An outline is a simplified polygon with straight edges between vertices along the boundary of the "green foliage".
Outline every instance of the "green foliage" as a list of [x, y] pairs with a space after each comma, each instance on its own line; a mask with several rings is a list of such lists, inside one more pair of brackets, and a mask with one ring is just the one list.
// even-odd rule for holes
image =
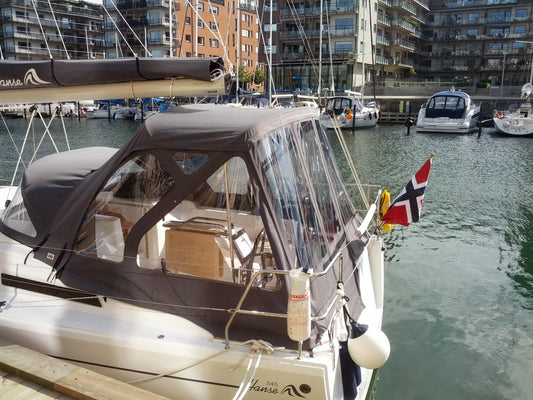
[[262, 84], [265, 80], [265, 73], [263, 69], [258, 66], [254, 70], [241, 66], [237, 68], [239, 81], [246, 83], [253, 83], [256, 85]]

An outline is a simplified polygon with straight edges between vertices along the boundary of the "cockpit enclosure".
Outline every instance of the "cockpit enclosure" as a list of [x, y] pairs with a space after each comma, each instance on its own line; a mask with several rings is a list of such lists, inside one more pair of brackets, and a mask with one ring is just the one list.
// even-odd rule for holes
[[426, 117], [430, 118], [447, 117], [445, 118], [457, 119], [464, 118], [467, 107], [468, 109], [470, 99], [465, 93], [459, 92], [442, 92], [431, 97], [426, 106]]
[[335, 115], [339, 115], [345, 113], [350, 110], [354, 113], [360, 111], [362, 108], [362, 104], [360, 99], [353, 97], [334, 96], [328, 99], [326, 105], [326, 111], [333, 111]]
[[[187, 106], [151, 117], [121, 150], [111, 153], [106, 163], [95, 162], [95, 169], [88, 167], [81, 180], [79, 172], [68, 196], [64, 192], [60, 209], [51, 220], [41, 221], [36, 232], [25, 223], [17, 238], [28, 236], [28, 243], [39, 243], [34, 256], [54, 266], [63, 282], [76, 288], [182, 316], [222, 337], [226, 324], [247, 286], [252, 286], [241, 308], [256, 311], [259, 315], [238, 314], [228, 332], [232, 339], [266, 338], [276, 345], [295, 346], [287, 337], [285, 318], [288, 295], [287, 276], [279, 272], [299, 268], [308, 272], [320, 273], [335, 259], [335, 265], [326, 274], [311, 280], [312, 314], [325, 315], [335, 297], [340, 265], [352, 313], [356, 317], [361, 307], [354, 268], [363, 246], [354, 234], [359, 222], [340, 177], [329, 142], [312, 111], [273, 109], [229, 109], [222, 106]], [[6, 213], [1, 228], [6, 233], [17, 229], [12, 217], [17, 213], [27, 220], [22, 201], [17, 201]], [[305, 347], [311, 347], [321, 339], [331, 319], [331, 315], [313, 323], [313, 334]], [[46, 179], [45, 166], [64, 156], [58, 154], [41, 160], [40, 179]], [[42, 189], [42, 197], [53, 192]], [[30, 167], [26, 175], [37, 173]], [[342, 265], [336, 257], [341, 251]]]

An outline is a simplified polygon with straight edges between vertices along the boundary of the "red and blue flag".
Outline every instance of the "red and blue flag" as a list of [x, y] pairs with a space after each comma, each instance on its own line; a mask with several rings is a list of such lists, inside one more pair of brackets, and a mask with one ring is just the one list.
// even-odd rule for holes
[[423, 204], [425, 192], [427, 185], [434, 155], [432, 154], [426, 162], [407, 184], [400, 194], [395, 198], [386, 212], [381, 219], [382, 222], [388, 224], [398, 224], [407, 226], [412, 222], [419, 222], [421, 210]]

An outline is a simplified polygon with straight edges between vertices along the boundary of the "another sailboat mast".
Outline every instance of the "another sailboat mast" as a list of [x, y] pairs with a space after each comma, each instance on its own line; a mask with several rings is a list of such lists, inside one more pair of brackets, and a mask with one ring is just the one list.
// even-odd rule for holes
[[169, 56], [173, 58], [173, 22], [172, 5], [174, 0], [169, 0], [169, 42], [170, 40], [169, 47]]
[[319, 66], [318, 87], [318, 97], [320, 100], [321, 96], [321, 92], [322, 72], [322, 44], [323, 22], [323, 0], [320, 0], [320, 19], [319, 40]]
[[268, 45], [269, 51], [269, 74], [268, 72], [269, 80], [268, 86], [269, 88], [269, 106], [272, 106], [272, 51], [272, 35], [273, 31], [272, 27], [273, 19], [272, 0], [270, 0], [269, 21], [270, 26], [269, 39], [269, 47]]

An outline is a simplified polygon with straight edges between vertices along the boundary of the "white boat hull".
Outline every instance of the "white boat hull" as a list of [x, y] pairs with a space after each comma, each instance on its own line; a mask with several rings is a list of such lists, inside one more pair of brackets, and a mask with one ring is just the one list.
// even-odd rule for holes
[[[337, 348], [338, 344], [324, 343], [320, 349], [313, 351], [313, 358], [305, 352], [300, 360], [296, 351], [279, 349], [270, 354], [262, 353], [257, 369], [253, 368], [260, 354], [250, 351], [250, 344], [232, 342], [227, 350], [224, 341], [213, 337], [210, 333], [183, 318], [134, 306], [115, 300], [98, 297], [99, 306], [93, 306], [4, 285], [0, 286], [0, 298], [7, 301], [0, 314], [0, 338], [76, 364], [170, 398], [185, 399], [232, 399], [242, 385], [249, 383], [245, 399], [264, 399], [266, 394], [304, 395], [305, 399], [327, 400], [342, 399], [342, 385]], [[3, 282], [15, 276], [45, 283], [51, 268], [30, 257], [26, 265], [20, 264], [29, 249], [3, 236], [0, 251]], [[364, 369], [357, 399], [364, 399], [369, 388], [373, 371]], [[371, 267], [366, 251], [362, 261], [364, 279], [371, 279]], [[372, 317], [372, 323], [381, 323], [381, 309], [376, 309], [372, 299], [370, 307], [374, 311], [366, 314]], [[255, 371], [253, 379], [249, 380], [251, 371]]]
[[425, 118], [417, 122], [416, 128], [418, 132], [435, 133], [450, 133], [454, 134], [457, 133], [461, 134], [461, 133], [465, 134], [474, 132], [479, 129], [479, 117], [468, 120], [454, 120], [447, 118], [439, 118], [431, 119]]
[[513, 136], [533, 136], [533, 118], [526, 118], [522, 116], [510, 114], [500, 118], [495, 117], [493, 120], [496, 131], [502, 134]]
[[439, 92], [432, 96], [419, 110], [416, 123], [416, 128], [417, 132], [463, 134], [471, 133], [480, 129], [479, 122], [480, 122], [481, 108], [479, 104], [474, 104], [469, 95], [463, 92], [457, 92], [453, 90], [449, 92]]
[[349, 118], [343, 114], [333, 118], [323, 115], [320, 121], [322, 126], [326, 129], [334, 129], [338, 126], [341, 129], [350, 129], [371, 128], [376, 126], [379, 119], [379, 110], [368, 108], [354, 114], [352, 118]]

